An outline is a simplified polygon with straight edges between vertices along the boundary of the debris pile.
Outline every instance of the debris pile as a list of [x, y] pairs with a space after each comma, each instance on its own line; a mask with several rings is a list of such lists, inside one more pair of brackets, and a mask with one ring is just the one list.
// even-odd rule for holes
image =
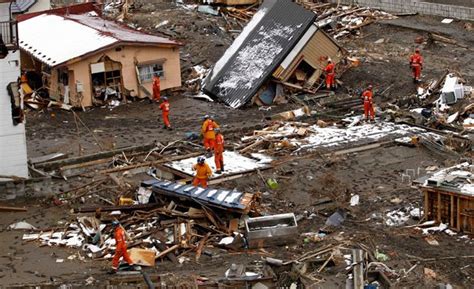
[[334, 5], [330, 3], [323, 4], [304, 1], [300, 4], [307, 9], [315, 12], [318, 16], [315, 23], [326, 31], [336, 39], [346, 36], [359, 33], [360, 28], [373, 23], [378, 20], [391, 19], [396, 19], [397, 17], [389, 13], [379, 10], [365, 7], [355, 6]]
[[[245, 247], [244, 235], [240, 233], [241, 221], [243, 216], [259, 214], [259, 195], [226, 190], [200, 188], [167, 181], [154, 181], [143, 182], [134, 199], [121, 198], [119, 206], [80, 207], [74, 210], [78, 215], [63, 227], [44, 229], [38, 229], [26, 223], [18, 223], [10, 229], [26, 229], [34, 232], [23, 235], [23, 241], [38, 241], [42, 245], [80, 248], [85, 256], [95, 259], [108, 259], [112, 257], [115, 249], [115, 242], [111, 225], [111, 221], [117, 219], [127, 232], [129, 237], [128, 246], [131, 252], [132, 259], [136, 260], [138, 265], [147, 266], [154, 266], [155, 260], [168, 259], [175, 263], [182, 263], [190, 259], [190, 253], [195, 252], [194, 260], [198, 261], [202, 253], [211, 255], [219, 253], [219, 248], [230, 248], [237, 251]], [[254, 242], [258, 242], [258, 238], [252, 236], [248, 239]], [[273, 231], [277, 232], [279, 223], [275, 222]], [[183, 196], [190, 196], [187, 202], [182, 201]], [[95, 211], [95, 216], [83, 215]]]

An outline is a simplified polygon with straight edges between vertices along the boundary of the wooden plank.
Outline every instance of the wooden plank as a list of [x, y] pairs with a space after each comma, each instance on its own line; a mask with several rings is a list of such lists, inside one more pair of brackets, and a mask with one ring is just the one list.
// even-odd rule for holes
[[45, 162], [57, 160], [66, 158], [67, 156], [67, 154], [61, 153], [55, 153], [51, 154], [45, 155], [38, 157], [30, 158], [29, 160], [31, 164], [36, 165], [36, 164]]
[[124, 211], [145, 210], [155, 208], [159, 205], [155, 203], [152, 204], [145, 204], [126, 206], [99, 206], [85, 207], [74, 209], [74, 213], [86, 213], [95, 212], [99, 207], [102, 212], [109, 211], [115, 211], [117, 210]]
[[431, 210], [430, 212], [429, 209], [429, 192], [430, 191], [426, 190], [424, 192], [424, 217], [426, 220], [430, 220], [431, 219], [430, 217], [432, 214]]
[[454, 197], [452, 194], [450, 197], [450, 227], [454, 227], [454, 206], [455, 208], [454, 203]]
[[180, 244], [177, 244], [175, 245], [171, 247], [170, 247], [164, 251], [160, 252], [157, 256], [156, 254], [155, 260], [163, 257], [170, 253], [174, 252], [176, 250], [180, 247]]
[[148, 266], [153, 267], [155, 264], [155, 252], [156, 251], [137, 248], [133, 248], [129, 250], [128, 251], [128, 252], [134, 264], [142, 266]]
[[[159, 251], [166, 251], [168, 248], [164, 243], [163, 241], [162, 243], [160, 239], [160, 242], [158, 242], [154, 241], [153, 244]], [[170, 261], [174, 263], [178, 263], [178, 260], [176, 256], [173, 252], [170, 252], [166, 254], [166, 256]]]
[[436, 192], [437, 194], [437, 213], [436, 220], [437, 222], [441, 222], [441, 194], [440, 192]]
[[195, 259], [197, 263], [198, 262], [202, 253], [202, 251], [204, 247], [205, 244], [209, 238], [211, 234], [212, 233], [208, 232], [205, 237], [201, 239], [197, 247]]
[[0, 206], [0, 211], [6, 212], [10, 211], [11, 212], [26, 212], [27, 210], [27, 208], [23, 207], [16, 207], [4, 206]]
[[354, 289], [363, 289], [364, 287], [364, 263], [363, 250], [359, 249], [352, 249], [352, 252], [353, 264], [355, 264], [353, 268], [353, 275]]
[[387, 141], [385, 142], [375, 143], [358, 147], [347, 149], [342, 150], [327, 154], [328, 155], [341, 155], [351, 153], [359, 152], [372, 149], [391, 144], [395, 144], [394, 143], [393, 141]]
[[461, 202], [460, 197], [457, 197], [457, 225], [456, 229], [458, 232], [461, 231]]
[[44, 169], [49, 169], [49, 170], [58, 168], [63, 166], [70, 165], [87, 162], [104, 158], [108, 158], [118, 154], [122, 154], [123, 152], [146, 151], [150, 150], [155, 147], [155, 143], [137, 146], [126, 147], [118, 149], [102, 152], [97, 153], [84, 156], [77, 157], [60, 160], [48, 162], [40, 163], [34, 167]]
[[192, 157], [202, 155], [202, 152], [195, 152], [185, 155], [177, 156], [155, 161], [149, 161], [129, 166], [116, 168], [103, 170], [98, 172], [94, 172], [94, 175], [101, 174], [105, 174], [129, 170], [146, 166], [152, 166], [165, 163], [183, 159], [191, 158]]

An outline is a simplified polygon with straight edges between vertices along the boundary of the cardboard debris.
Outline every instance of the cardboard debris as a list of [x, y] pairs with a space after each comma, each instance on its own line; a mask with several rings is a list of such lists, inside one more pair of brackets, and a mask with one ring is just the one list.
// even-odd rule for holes
[[154, 267], [155, 265], [155, 257], [156, 253], [152, 250], [136, 248], [131, 248], [133, 249], [128, 250], [130, 257], [134, 263], [136, 265]]

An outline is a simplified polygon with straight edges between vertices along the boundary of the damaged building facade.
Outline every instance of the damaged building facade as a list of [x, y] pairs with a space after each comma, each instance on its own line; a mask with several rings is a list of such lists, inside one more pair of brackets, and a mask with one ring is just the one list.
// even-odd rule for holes
[[[166, 38], [150, 35], [101, 18], [100, 13], [89, 3], [61, 9], [50, 10], [46, 13], [27, 15], [19, 19], [20, 45], [23, 72], [35, 72], [37, 80], [35, 89], [44, 88], [51, 99], [77, 107], [86, 107], [105, 104], [112, 99], [121, 101], [131, 97], [145, 98], [151, 96], [153, 75], [157, 73], [160, 77], [162, 90], [181, 86], [181, 77], [179, 55], [180, 43]], [[52, 44], [61, 39], [62, 45]]]
[[443, 169], [424, 179], [418, 182], [422, 182], [421, 188], [424, 198], [424, 213], [426, 220], [433, 220], [440, 223], [449, 224], [450, 228], [458, 232], [463, 232], [474, 236], [474, 165], [468, 163], [465, 163], [448, 168]]
[[311, 89], [320, 80], [329, 58], [336, 64], [340, 62], [346, 52], [337, 42], [320, 29], [315, 23], [317, 15], [295, 3], [288, 0], [277, 1], [273, 0], [266, 0], [242, 32], [215, 65], [206, 79], [203, 86], [203, 91], [207, 94], [222, 101], [233, 108], [238, 108], [244, 105], [255, 96], [259, 97], [270, 91], [271, 98], [276, 95], [276, 83], [282, 83], [287, 86]]
[[0, 176], [28, 178], [27, 155], [25, 129], [22, 110], [22, 103], [18, 93], [18, 87], [17, 80], [20, 75], [20, 54], [18, 48], [18, 37], [16, 21], [13, 19], [12, 8], [15, 4], [15, 1], [1, 0], [0, 4], [0, 111]]

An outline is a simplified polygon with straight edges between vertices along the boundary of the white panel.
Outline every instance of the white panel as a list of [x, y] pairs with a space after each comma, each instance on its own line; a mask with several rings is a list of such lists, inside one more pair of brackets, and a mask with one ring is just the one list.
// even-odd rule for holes
[[318, 30], [317, 26], [313, 24], [306, 32], [296, 45], [280, 65], [283, 69], [287, 69], [289, 65], [293, 62], [294, 58], [297, 56], [317, 30]]
[[104, 72], [105, 70], [105, 63], [103, 62], [98, 62], [100, 63], [96, 63], [90, 64], [91, 70], [91, 74]]
[[0, 60], [0, 161], [0, 175], [13, 175], [21, 177], [28, 177], [26, 145], [25, 128], [24, 124], [13, 126], [12, 118], [10, 96], [9, 96], [6, 88], [9, 82], [15, 82], [20, 75], [20, 67], [15, 64], [19, 62], [19, 53], [18, 51], [12, 54], [11, 51], [5, 59]]
[[0, 3], [0, 21], [6, 21], [10, 20], [10, 18], [9, 7], [10, 3]]

